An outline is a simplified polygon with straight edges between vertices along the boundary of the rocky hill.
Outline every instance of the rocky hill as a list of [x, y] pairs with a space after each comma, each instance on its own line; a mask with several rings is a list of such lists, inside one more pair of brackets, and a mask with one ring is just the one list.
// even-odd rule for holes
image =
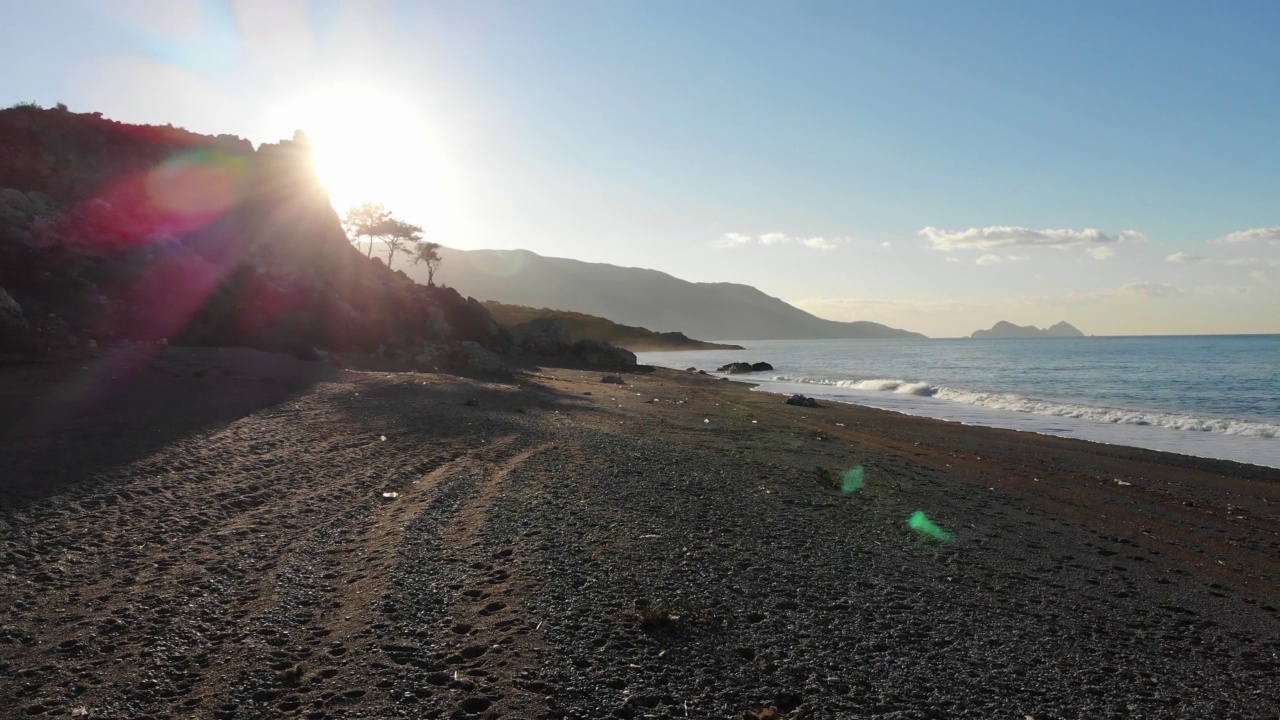
[[332, 351], [413, 357], [432, 343], [466, 341], [493, 352], [511, 348], [511, 337], [480, 303], [447, 288], [425, 287], [353, 249], [312, 170], [309, 144], [304, 136], [256, 148], [241, 138], [204, 136], [173, 127], [127, 125], [92, 114], [17, 106], [0, 112], [0, 352], [55, 352], [61, 349], [133, 341], [204, 345], [238, 345], [310, 356]]
[[[508, 304], [552, 308], [601, 316], [619, 324], [678, 331], [692, 337], [710, 340], [809, 339], [832, 338], [919, 338], [923, 335], [871, 322], [838, 322], [819, 318], [747, 285], [728, 283], [693, 283], [659, 271], [541, 256], [525, 250], [486, 250], [466, 251], [442, 248], [443, 261], [435, 279], [466, 294]], [[426, 282], [425, 267], [405, 268], [411, 276]]]
[[742, 349], [741, 346], [706, 342], [690, 338], [679, 332], [655, 332], [644, 328], [622, 325], [600, 317], [573, 312], [506, 304], [486, 300], [484, 304], [498, 322], [511, 328], [535, 321], [555, 320], [563, 322], [572, 342], [590, 339], [602, 341], [636, 352], [648, 351], [716, 349], [721, 350]]
[[1045, 329], [1041, 329], [1034, 326], [1020, 326], [1004, 321], [999, 321], [991, 329], [975, 331], [970, 337], [976, 339], [1027, 338], [1068, 338], [1085, 337], [1084, 333], [1065, 321], [1057, 323]]

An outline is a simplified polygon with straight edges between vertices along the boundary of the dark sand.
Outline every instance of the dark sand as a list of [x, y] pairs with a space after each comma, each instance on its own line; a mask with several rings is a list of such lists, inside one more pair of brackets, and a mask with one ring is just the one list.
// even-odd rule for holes
[[[78, 363], [0, 367], [0, 717], [425, 718], [767, 718], [1277, 718], [1280, 697], [1280, 470], [918, 419], [854, 406], [802, 409], [738, 384], [675, 371], [625, 375], [627, 386], [601, 385], [599, 373], [548, 369], [509, 384], [432, 375], [351, 372], [247, 350], [165, 349], [155, 358], [118, 351]], [[952, 543], [933, 542], [906, 526], [917, 509], [954, 535]], [[846, 495], [831, 486], [836, 473], [862, 466], [864, 488]]]

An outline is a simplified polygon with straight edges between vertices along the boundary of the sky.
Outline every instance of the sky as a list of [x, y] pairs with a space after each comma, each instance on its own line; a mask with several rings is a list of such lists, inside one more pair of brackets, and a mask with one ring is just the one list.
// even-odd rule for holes
[[746, 283], [828, 319], [877, 321], [939, 337], [962, 336], [1001, 320], [1045, 326], [1064, 319], [1090, 334], [1280, 333], [1280, 46], [1280, 2], [1155, 0], [807, 2], [425, 1], [0, 0], [0, 107], [27, 100], [132, 122], [173, 125], [269, 143], [307, 129], [336, 206], [376, 199], [447, 247], [522, 248], [546, 255], [662, 270], [689, 281]]

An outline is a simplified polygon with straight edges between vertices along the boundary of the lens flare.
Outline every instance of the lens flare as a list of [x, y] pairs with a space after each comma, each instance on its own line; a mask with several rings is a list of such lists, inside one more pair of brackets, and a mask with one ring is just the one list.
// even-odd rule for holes
[[864, 477], [864, 470], [862, 466], [857, 466], [843, 473], [841, 491], [845, 494], [855, 492], [862, 489]]
[[943, 543], [949, 543], [953, 539], [951, 534], [939, 527], [928, 518], [923, 511], [918, 510], [908, 519], [908, 525], [914, 530], [936, 541]]

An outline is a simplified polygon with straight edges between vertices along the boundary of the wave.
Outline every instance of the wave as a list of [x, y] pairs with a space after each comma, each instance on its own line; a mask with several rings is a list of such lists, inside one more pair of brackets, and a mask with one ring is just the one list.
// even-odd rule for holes
[[1008, 411], [1049, 416], [1074, 418], [1114, 424], [1163, 427], [1178, 430], [1208, 432], [1247, 437], [1280, 438], [1280, 425], [1229, 418], [1205, 417], [1169, 412], [1136, 410], [1041, 400], [1013, 394], [962, 390], [897, 379], [836, 380], [820, 378], [779, 375], [772, 378], [777, 381], [818, 385], [851, 390], [884, 392], [930, 398]]

